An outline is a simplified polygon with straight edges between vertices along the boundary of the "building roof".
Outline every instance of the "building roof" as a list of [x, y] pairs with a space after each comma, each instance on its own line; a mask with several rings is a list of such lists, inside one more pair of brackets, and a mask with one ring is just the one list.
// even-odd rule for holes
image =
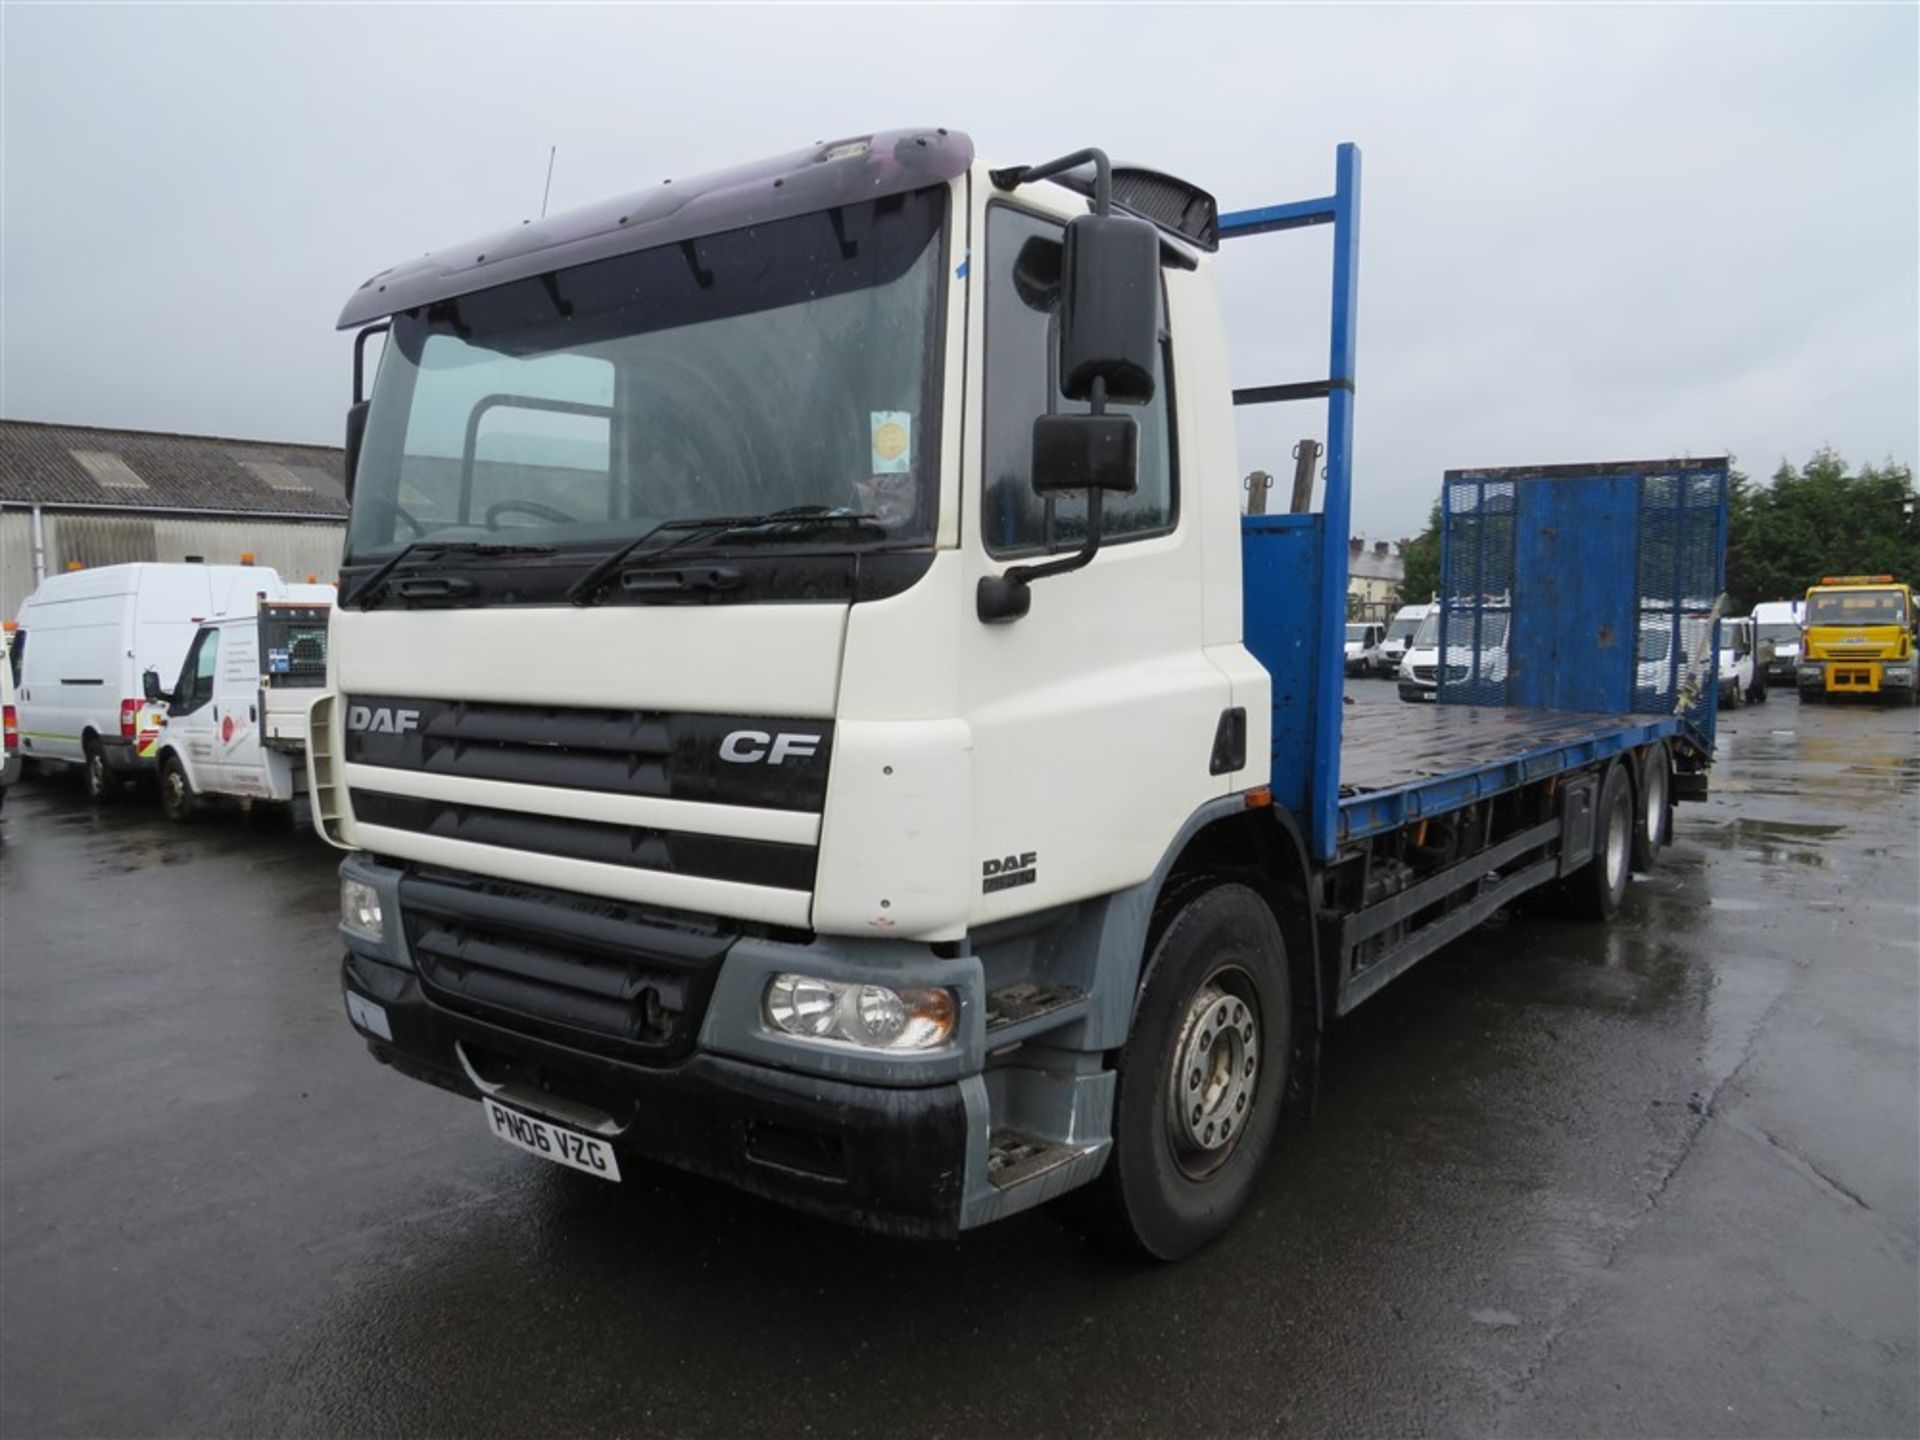
[[343, 452], [339, 448], [0, 419], [0, 503], [108, 507], [146, 511], [195, 511], [235, 514], [270, 514], [344, 520], [348, 512], [343, 483]]
[[1395, 551], [1383, 553], [1373, 547], [1362, 550], [1350, 550], [1348, 565], [1350, 580], [1378, 580], [1397, 584], [1404, 579], [1404, 559]]

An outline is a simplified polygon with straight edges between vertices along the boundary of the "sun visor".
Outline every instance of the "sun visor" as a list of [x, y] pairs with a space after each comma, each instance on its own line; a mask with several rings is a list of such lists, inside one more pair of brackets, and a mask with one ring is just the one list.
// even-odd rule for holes
[[974, 155], [968, 136], [941, 128], [886, 132], [827, 143], [781, 157], [689, 179], [666, 181], [654, 189], [550, 217], [409, 261], [372, 276], [350, 297], [337, 322], [340, 329], [354, 328], [401, 311], [523, 279], [640, 250], [951, 181], [966, 171]]

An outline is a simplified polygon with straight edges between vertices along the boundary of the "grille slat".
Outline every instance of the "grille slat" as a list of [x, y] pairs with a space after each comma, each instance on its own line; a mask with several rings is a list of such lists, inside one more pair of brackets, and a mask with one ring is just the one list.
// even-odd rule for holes
[[683, 1057], [692, 1050], [723, 955], [736, 937], [730, 933], [671, 925], [649, 911], [503, 883], [452, 883], [414, 873], [401, 880], [401, 910], [409, 951], [430, 997], [449, 1010], [576, 1048], [633, 1062], [662, 1063]]
[[[833, 730], [832, 721], [623, 710], [353, 695], [345, 697], [344, 757], [348, 762], [447, 776], [813, 813], [823, 809]], [[729, 761], [722, 749], [742, 731], [763, 738]], [[786, 738], [775, 764], [767, 746], [774, 734]]]

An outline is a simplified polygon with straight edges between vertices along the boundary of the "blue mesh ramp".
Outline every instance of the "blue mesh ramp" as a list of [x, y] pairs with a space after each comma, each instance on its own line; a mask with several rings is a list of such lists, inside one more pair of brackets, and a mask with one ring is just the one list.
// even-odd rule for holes
[[1714, 726], [1717, 603], [1724, 584], [1727, 460], [1720, 457], [1448, 471], [1443, 485], [1439, 698], [1443, 704], [1509, 707], [1607, 715], [1679, 716], [1682, 729], [1703, 752], [1711, 754]]

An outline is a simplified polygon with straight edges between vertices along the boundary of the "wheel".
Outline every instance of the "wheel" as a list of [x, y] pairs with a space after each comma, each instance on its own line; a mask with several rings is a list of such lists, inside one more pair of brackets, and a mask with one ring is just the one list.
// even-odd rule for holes
[[1721, 697], [1722, 707], [1729, 710], [1735, 710], [1741, 707], [1744, 702], [1744, 697], [1742, 689], [1736, 682], [1731, 688], [1723, 688]]
[[1639, 802], [1632, 839], [1631, 869], [1648, 873], [1656, 867], [1660, 851], [1669, 843], [1671, 832], [1671, 789], [1668, 751], [1664, 745], [1656, 745], [1648, 749], [1643, 763]]
[[177, 756], [169, 751], [162, 760], [159, 778], [160, 803], [163, 813], [171, 822], [183, 824], [192, 819], [197, 809], [196, 797], [183, 765]]
[[1823, 690], [1813, 687], [1802, 687], [1798, 691], [1800, 702], [1810, 704], [1824, 702], [1825, 696]]
[[1590, 861], [1567, 880], [1573, 913], [1589, 920], [1610, 921], [1615, 917], [1624, 898], [1629, 879], [1633, 846], [1633, 804], [1625, 766], [1614, 764], [1602, 784], [1596, 815], [1595, 851]]
[[1246, 1203], [1273, 1142], [1284, 1092], [1292, 1032], [1286, 948], [1274, 914], [1256, 892], [1240, 884], [1223, 883], [1188, 894], [1152, 949], [1131, 1035], [1119, 1056], [1112, 1155], [1096, 1182], [1068, 1197], [1070, 1221], [1125, 1250], [1161, 1261], [1182, 1258], [1224, 1233]]
[[103, 751], [97, 741], [90, 738], [85, 742], [83, 775], [86, 794], [89, 801], [98, 804], [112, 799], [117, 794], [117, 783], [105, 760]]

